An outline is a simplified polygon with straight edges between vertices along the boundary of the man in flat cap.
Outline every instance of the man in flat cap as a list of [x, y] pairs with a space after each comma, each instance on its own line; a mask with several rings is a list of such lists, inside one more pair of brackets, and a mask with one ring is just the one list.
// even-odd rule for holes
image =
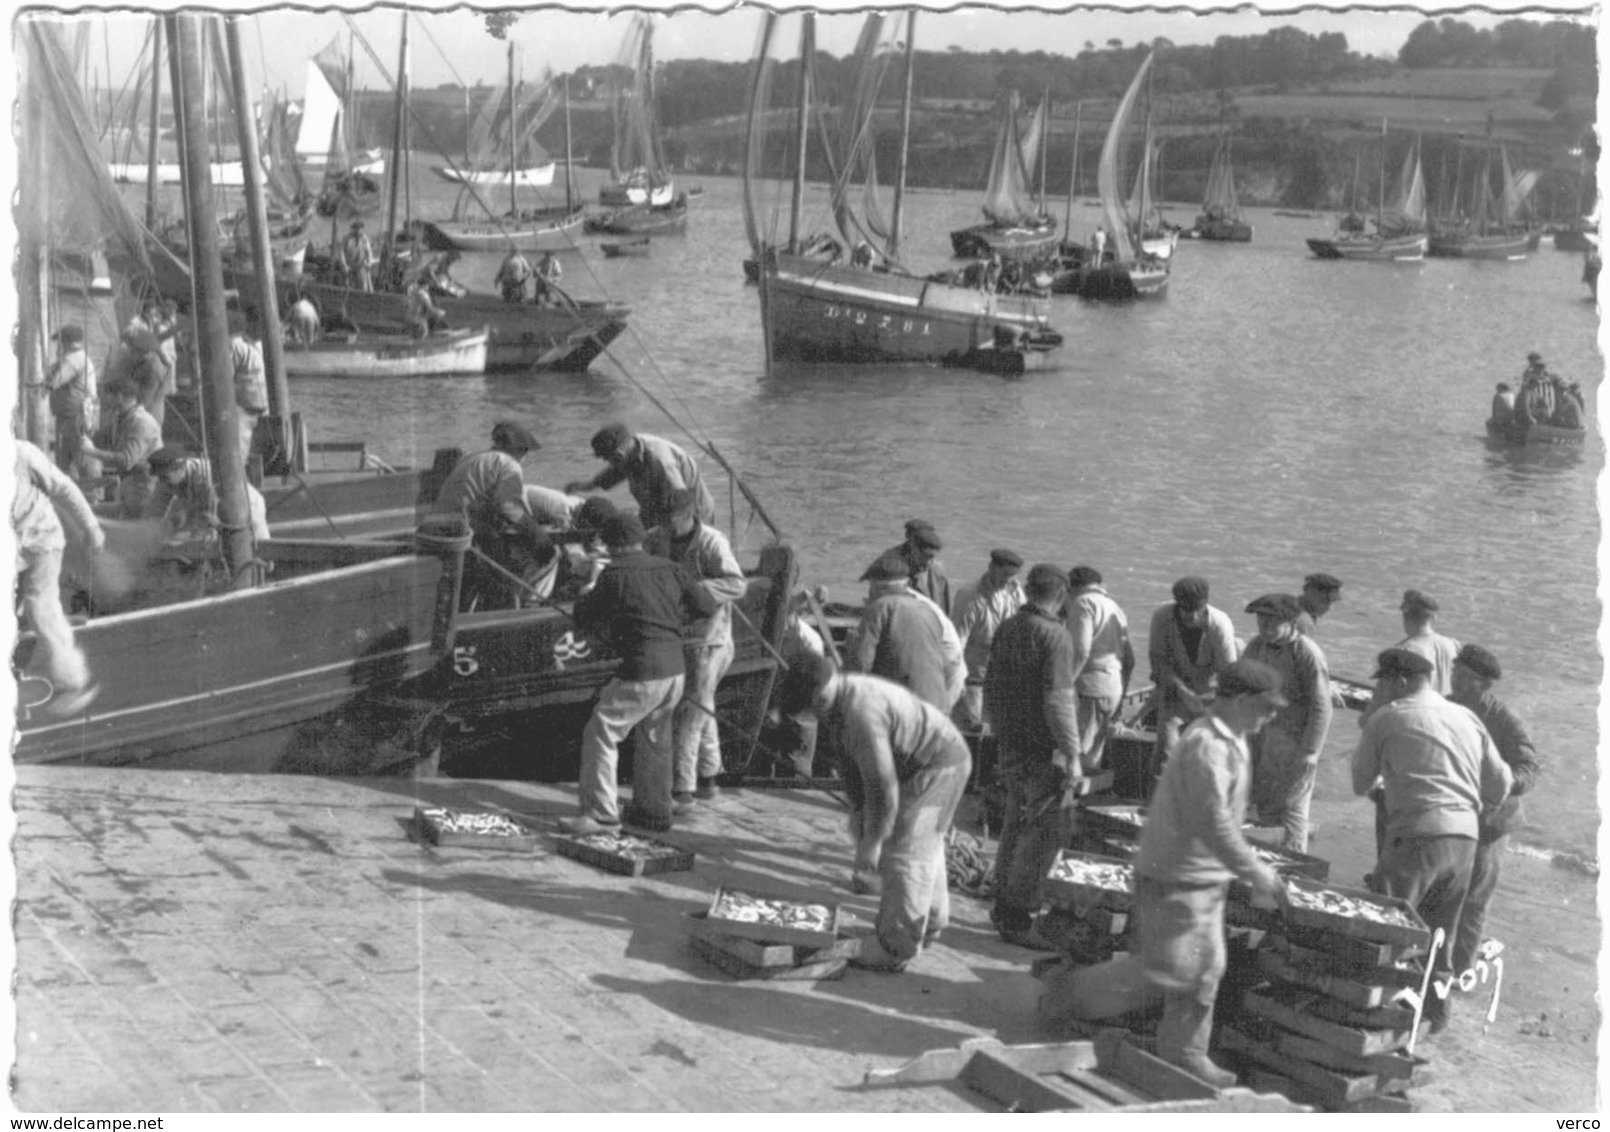
[[575, 494], [609, 490], [624, 482], [639, 510], [639, 517], [647, 530], [665, 524], [669, 518], [674, 491], [691, 491], [697, 500], [697, 518], [704, 524], [715, 525], [716, 513], [713, 497], [703, 483], [698, 463], [682, 448], [670, 441], [645, 433], [636, 433], [624, 424], [613, 423], [597, 431], [591, 439], [592, 452], [608, 465], [590, 480], [574, 481], [566, 485], [565, 492]]
[[905, 542], [878, 555], [880, 559], [894, 554], [907, 562], [909, 580], [912, 590], [925, 596], [947, 614], [954, 608], [950, 582], [937, 558], [942, 542], [931, 522], [921, 519], [911, 519], [905, 525]]
[[152, 492], [145, 505], [143, 517], [163, 520], [165, 536], [172, 538], [203, 538], [219, 525], [218, 500], [209, 465], [205, 459], [191, 455], [183, 445], [175, 444], [159, 448], [149, 456], [148, 462], [154, 481]]
[[[1408, 901], [1433, 931], [1440, 930], [1445, 938], [1432, 963], [1434, 981], [1444, 981], [1454, 973], [1452, 949], [1471, 878], [1482, 809], [1502, 805], [1511, 793], [1512, 775], [1484, 727], [1471, 711], [1446, 699], [1431, 686], [1432, 664], [1422, 653], [1396, 646], [1378, 655], [1375, 678], [1384, 703], [1367, 721], [1351, 762], [1354, 793], [1366, 796], [1379, 782], [1383, 791], [1386, 823], [1383, 849], [1368, 882], [1373, 890]], [[1448, 1025], [1448, 1002], [1433, 992], [1422, 1011], [1434, 1034]]]
[[966, 671], [966, 688], [956, 707], [956, 723], [965, 729], [978, 732], [986, 727], [982, 709], [983, 688], [991, 644], [998, 627], [1020, 609], [1024, 599], [1022, 587], [1016, 577], [1024, 564], [1021, 556], [1007, 547], [991, 550], [988, 567], [978, 581], [963, 586], [957, 592], [951, 616], [962, 645]]
[[1452, 945], [1452, 966], [1455, 973], [1462, 973], [1472, 967], [1483, 935], [1487, 908], [1496, 889], [1508, 834], [1524, 820], [1521, 796], [1531, 790], [1542, 770], [1536, 750], [1521, 720], [1491, 690], [1502, 674], [1498, 659], [1480, 645], [1466, 644], [1459, 650], [1453, 670], [1451, 701], [1470, 710], [1486, 729], [1513, 778], [1509, 796], [1495, 808], [1484, 808], [1480, 814], [1478, 835], [1468, 894]]
[[58, 356], [48, 375], [49, 405], [57, 427], [57, 466], [78, 482], [98, 478], [101, 471], [99, 462], [83, 452], [84, 443], [94, 433], [99, 417], [99, 389], [96, 370], [85, 349], [83, 329], [72, 325], [61, 328], [56, 335], [59, 343]]
[[1282, 677], [1281, 695], [1287, 702], [1268, 726], [1250, 740], [1254, 770], [1253, 801], [1261, 823], [1283, 827], [1282, 848], [1306, 853], [1309, 835], [1309, 811], [1319, 758], [1331, 721], [1333, 709], [1326, 658], [1314, 639], [1298, 632], [1296, 622], [1300, 609], [1297, 597], [1289, 594], [1265, 594], [1248, 605], [1245, 610], [1256, 615], [1258, 631], [1242, 656], [1275, 669]]
[[1425, 656], [1433, 666], [1432, 688], [1444, 696], [1450, 694], [1453, 663], [1460, 649], [1459, 642], [1434, 631], [1433, 626], [1440, 607], [1435, 600], [1421, 591], [1412, 589], [1405, 592], [1400, 607], [1406, 637], [1394, 647], [1406, 648]]
[[579, 792], [580, 815], [560, 823], [568, 833], [592, 833], [620, 827], [622, 816], [618, 810], [616, 783], [619, 744], [636, 728], [639, 738], [635, 748], [632, 803], [624, 816], [626, 824], [655, 832], [671, 829], [673, 809], [673, 719], [684, 689], [683, 635], [691, 624], [715, 616], [718, 604], [692, 576], [668, 560], [647, 554], [643, 548], [646, 532], [636, 515], [618, 514], [605, 521], [602, 536], [612, 556], [593, 589], [576, 601], [573, 615], [577, 633], [602, 637], [621, 662], [601, 693], [583, 733]]
[[366, 226], [362, 220], [354, 220], [341, 246], [341, 262], [345, 275], [345, 282], [348, 287], [368, 292], [374, 290], [373, 271], [376, 261], [373, 245], [364, 230]]
[[1224, 913], [1230, 880], [1238, 878], [1252, 887], [1255, 902], [1271, 906], [1281, 899], [1285, 886], [1273, 868], [1261, 860], [1242, 833], [1253, 773], [1246, 741], [1287, 705], [1280, 691], [1284, 678], [1268, 666], [1244, 659], [1230, 663], [1218, 677], [1217, 693], [1204, 715], [1186, 727], [1152, 797], [1134, 863], [1135, 924], [1141, 961], [1148, 982], [1163, 991], [1164, 1012], [1156, 1033], [1156, 1055], [1220, 1089], [1235, 1084], [1236, 1076], [1211, 1062], [1208, 1053], [1216, 994], [1228, 960], [1224, 938]]
[[1080, 772], [1086, 777], [1102, 768], [1106, 743], [1136, 663], [1124, 612], [1103, 588], [1101, 575], [1094, 567], [1079, 565], [1070, 570], [1066, 623], [1073, 642], [1073, 668], [1077, 698]]
[[1152, 615], [1148, 640], [1148, 651], [1156, 712], [1156, 740], [1152, 764], [1145, 779], [1149, 787], [1178, 742], [1182, 729], [1203, 712], [1205, 701], [1212, 697], [1219, 675], [1238, 658], [1239, 648], [1230, 615], [1209, 604], [1210, 582], [1196, 575], [1177, 579], [1172, 588], [1173, 601], [1158, 608]]
[[1310, 637], [1315, 634], [1318, 620], [1324, 616], [1336, 602], [1340, 601], [1341, 581], [1328, 573], [1314, 573], [1306, 576], [1298, 599], [1301, 612], [1297, 620], [1298, 631]]
[[1006, 792], [1003, 826], [996, 855], [996, 893], [991, 919], [1003, 939], [1018, 946], [1033, 946], [1033, 918], [1042, 903], [1042, 884], [1057, 850], [1066, 844], [1069, 830], [1065, 813], [1073, 804], [1068, 785], [1079, 772], [1079, 737], [1072, 640], [1061, 619], [1068, 592], [1067, 575], [1057, 566], [1041, 563], [1027, 573], [1024, 606], [1000, 626], [993, 639], [983, 692], [984, 712], [997, 738], [997, 767]]
[[881, 892], [875, 934], [854, 962], [858, 966], [889, 972], [899, 971], [937, 938], [950, 921], [945, 841], [971, 770], [971, 757], [965, 741], [945, 713], [904, 688], [875, 676], [839, 672], [825, 656], [810, 653], [784, 678], [778, 697], [780, 710], [793, 716], [808, 710], [818, 718], [820, 731], [842, 767], [851, 812], [850, 829], [855, 845], [854, 890]]
[[865, 575], [870, 587], [862, 618], [846, 649], [846, 669], [880, 676], [910, 689], [920, 698], [948, 714], [965, 686], [965, 668], [959, 639], [951, 622], [932, 603], [910, 589], [906, 562], [892, 553], [874, 562]]
[[120, 379], [107, 382], [102, 390], [109, 411], [102, 423], [95, 444], [85, 439], [80, 446], [80, 453], [101, 463], [106, 472], [119, 478], [117, 498], [120, 512], [127, 518], [137, 517], [143, 508], [148, 494], [147, 458], [162, 445], [160, 427], [141, 404], [138, 391], [131, 381]]
[[[497, 421], [491, 433], [492, 448], [461, 459], [443, 482], [432, 509], [438, 513], [463, 515], [470, 529], [475, 547], [505, 571], [521, 576], [545, 563], [553, 553], [552, 540], [533, 518], [525, 500], [522, 463], [528, 453], [541, 446], [531, 433], [516, 421]], [[488, 569], [472, 556], [466, 570], [463, 595], [466, 608], [476, 605], [517, 605], [523, 592], [496, 571]]]

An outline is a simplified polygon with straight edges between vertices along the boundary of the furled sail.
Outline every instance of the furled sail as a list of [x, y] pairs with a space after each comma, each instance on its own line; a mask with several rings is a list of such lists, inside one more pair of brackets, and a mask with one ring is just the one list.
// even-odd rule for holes
[[1039, 130], [1044, 118], [1037, 112], [1033, 138], [1020, 138], [1017, 125], [1018, 94], [1014, 91], [1003, 97], [1001, 112], [982, 210], [991, 223], [1002, 226], [1011, 226], [1027, 223], [1033, 220], [1037, 213], [1029, 186], [1029, 171], [1033, 159], [1025, 160], [1025, 152], [1032, 154], [1037, 151]]

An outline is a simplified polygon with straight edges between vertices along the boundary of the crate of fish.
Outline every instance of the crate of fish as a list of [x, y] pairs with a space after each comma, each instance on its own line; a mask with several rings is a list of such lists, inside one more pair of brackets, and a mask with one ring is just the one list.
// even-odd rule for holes
[[1325, 881], [1329, 876], [1330, 862], [1317, 857], [1291, 850], [1254, 844], [1254, 849], [1260, 859], [1271, 865], [1282, 876], [1299, 876], [1318, 881]]
[[665, 842], [612, 830], [582, 835], [562, 837], [556, 840], [556, 849], [560, 855], [586, 863], [609, 872], [627, 876], [642, 876], [693, 869], [695, 862], [694, 852]]
[[1130, 908], [1133, 868], [1129, 862], [1118, 858], [1065, 850], [1060, 850], [1045, 879], [1045, 889], [1048, 900], [1078, 909], [1107, 908], [1116, 911], [1126, 911]]
[[1425, 948], [1430, 942], [1430, 930], [1412, 906], [1404, 900], [1367, 891], [1327, 886], [1301, 877], [1292, 877], [1287, 885], [1288, 903], [1282, 910], [1282, 916], [1288, 924], [1342, 935], [1372, 943]]
[[437, 846], [465, 846], [520, 850], [530, 850], [538, 844], [537, 832], [521, 822], [502, 813], [483, 811], [463, 811], [440, 807], [421, 807], [414, 810], [414, 826], [418, 837]]
[[733, 937], [771, 943], [820, 948], [834, 946], [839, 939], [840, 913], [838, 905], [796, 900], [769, 894], [758, 893], [722, 886], [713, 896], [704, 921], [709, 931]]
[[1078, 822], [1082, 834], [1088, 833], [1089, 837], [1107, 840], [1138, 841], [1146, 820], [1146, 807], [1140, 803], [1125, 802], [1109, 799], [1098, 803], [1081, 806], [1078, 811]]

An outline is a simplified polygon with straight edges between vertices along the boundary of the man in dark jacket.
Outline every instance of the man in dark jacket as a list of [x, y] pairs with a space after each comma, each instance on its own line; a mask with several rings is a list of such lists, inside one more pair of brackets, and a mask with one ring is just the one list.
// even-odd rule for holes
[[946, 618], [930, 604], [911, 592], [904, 562], [892, 554], [875, 562], [865, 574], [870, 583], [869, 598], [846, 657], [847, 669], [883, 677], [910, 689], [920, 698], [949, 713], [964, 681], [959, 647], [952, 656], [945, 641]]
[[641, 547], [646, 533], [636, 515], [617, 515], [605, 522], [603, 537], [612, 558], [593, 589], [577, 601], [573, 615], [578, 633], [595, 633], [605, 638], [622, 660], [611, 682], [604, 688], [584, 732], [579, 783], [580, 816], [560, 823], [568, 833], [599, 832], [620, 826], [616, 794], [618, 744], [637, 727], [640, 734], [634, 757], [633, 797], [626, 823], [655, 832], [672, 827], [672, 734], [674, 714], [684, 687], [683, 632], [690, 623], [715, 616], [718, 604], [692, 577], [669, 561], [646, 554]]
[[[921, 519], [911, 519], [905, 525], [906, 538], [903, 543], [884, 552], [875, 562], [894, 555], [906, 563], [911, 590], [932, 600], [948, 617], [953, 607], [950, 582], [936, 557], [943, 544], [932, 524]], [[861, 580], [869, 580], [871, 566]]]
[[1459, 650], [1452, 671], [1452, 701], [1472, 711], [1491, 735], [1500, 756], [1510, 769], [1513, 781], [1508, 798], [1499, 806], [1481, 811], [1469, 889], [1452, 945], [1453, 970], [1456, 975], [1472, 968], [1482, 937], [1487, 908], [1497, 886], [1508, 833], [1520, 824], [1524, 815], [1521, 796], [1530, 790], [1542, 771], [1535, 748], [1521, 720], [1491, 693], [1502, 672], [1497, 657], [1478, 645], [1466, 644]]
[[996, 897], [991, 919], [1004, 940], [1030, 947], [1033, 916], [1041, 904], [1041, 885], [1056, 852], [1068, 836], [1063, 813], [1071, 775], [1077, 773], [1079, 748], [1072, 639], [1060, 619], [1068, 588], [1067, 575], [1057, 566], [1042, 563], [1031, 568], [1025, 586], [1025, 605], [999, 628], [992, 643], [984, 686], [984, 714], [997, 738], [997, 764], [1006, 789], [1005, 820], [996, 857]]

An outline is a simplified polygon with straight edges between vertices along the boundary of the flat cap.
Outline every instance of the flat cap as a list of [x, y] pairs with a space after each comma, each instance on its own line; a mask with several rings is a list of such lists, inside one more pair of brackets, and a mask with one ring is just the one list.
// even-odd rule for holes
[[1543, 362], [1543, 356], [1539, 353], [1534, 351], [1529, 353], [1527, 356], [1527, 361], [1534, 364]]
[[1098, 585], [1102, 583], [1102, 575], [1095, 568], [1085, 565], [1079, 565], [1070, 570], [1068, 576], [1070, 588], [1078, 588], [1091, 585]]
[[602, 496], [592, 496], [585, 499], [576, 509], [572, 517], [572, 526], [578, 530], [601, 533], [604, 525], [608, 520], [618, 514], [618, 509], [609, 498]]
[[1378, 654], [1374, 678], [1391, 677], [1406, 677], [1431, 674], [1434, 667], [1430, 659], [1415, 651], [1400, 647], [1393, 647]]
[[1326, 593], [1335, 594], [1341, 590], [1343, 583], [1336, 577], [1327, 573], [1312, 573], [1304, 577], [1304, 587]]
[[1186, 610], [1200, 609], [1208, 603], [1210, 590], [1209, 582], [1200, 576], [1187, 576], [1175, 581], [1171, 591], [1177, 605]]
[[1024, 561], [1021, 555], [1012, 550], [1005, 548], [995, 548], [990, 551], [990, 559], [991, 563], [1012, 568], [1014, 571], [1022, 568]]
[[1067, 576], [1061, 568], [1052, 564], [1040, 563], [1031, 567], [1026, 577], [1025, 586], [1028, 593], [1032, 596], [1037, 594], [1061, 596], [1067, 592]]
[[633, 433], [626, 425], [619, 423], [612, 423], [598, 430], [591, 439], [591, 448], [596, 456], [603, 459], [608, 459], [629, 445], [633, 439]]
[[147, 464], [152, 471], [159, 473], [178, 464], [188, 456], [188, 450], [181, 444], [173, 444], [160, 447], [151, 453], [147, 459]]
[[1245, 695], [1257, 695], [1272, 707], [1286, 707], [1288, 702], [1281, 693], [1282, 681], [1281, 675], [1273, 668], [1256, 660], [1242, 659], [1231, 663], [1220, 675], [1218, 681], [1218, 697], [1224, 699]]
[[1294, 595], [1279, 593], [1272, 593], [1260, 596], [1246, 606], [1244, 611], [1255, 614], [1267, 614], [1286, 621], [1296, 619], [1301, 609], [1298, 599]]
[[496, 423], [492, 431], [492, 443], [498, 448], [508, 450], [523, 450], [527, 452], [540, 448], [540, 444], [526, 428], [514, 421], [504, 420]]
[[1456, 657], [1456, 663], [1462, 665], [1482, 679], [1494, 681], [1501, 679], [1501, 667], [1495, 656], [1486, 649], [1474, 644], [1465, 644], [1459, 651]]
[[1436, 613], [1440, 607], [1434, 599], [1420, 591], [1412, 589], [1405, 591], [1400, 607], [1401, 612]]
[[77, 343], [81, 344], [84, 340], [84, 332], [80, 326], [70, 325], [61, 328], [53, 335], [64, 343]]
[[837, 671], [832, 659], [820, 654], [808, 653], [792, 665], [779, 683], [777, 695], [777, 707], [784, 714], [793, 715], [809, 709], [816, 696]]
[[942, 548], [942, 542], [932, 524], [924, 520], [914, 519], [905, 523], [905, 532], [908, 540], [923, 548], [936, 551]]
[[879, 558], [868, 567], [862, 576], [862, 580], [875, 582], [908, 581], [911, 575], [910, 565], [901, 557], [890, 553]]
[[633, 513], [617, 513], [606, 520], [603, 525], [601, 534], [606, 545], [613, 549], [626, 547], [642, 542], [646, 534], [642, 521]]

